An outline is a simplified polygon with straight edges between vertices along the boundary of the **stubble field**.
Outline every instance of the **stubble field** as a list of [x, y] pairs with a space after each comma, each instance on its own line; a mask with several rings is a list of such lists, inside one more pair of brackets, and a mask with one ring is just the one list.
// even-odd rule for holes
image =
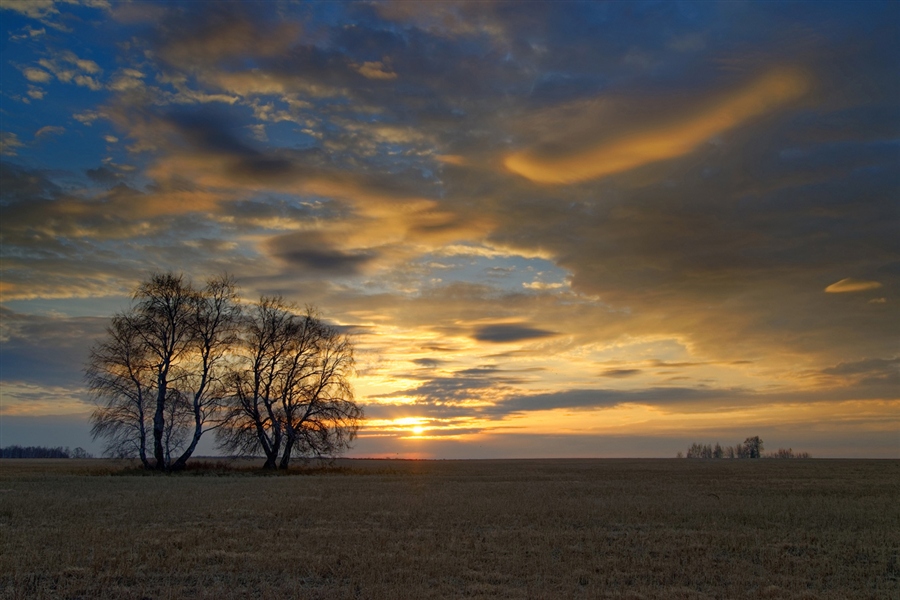
[[260, 476], [252, 471], [200, 475], [146, 476], [111, 461], [0, 460], [0, 598], [512, 598], [900, 598], [900, 460], [671, 460], [338, 461], [333, 468], [286, 476]]

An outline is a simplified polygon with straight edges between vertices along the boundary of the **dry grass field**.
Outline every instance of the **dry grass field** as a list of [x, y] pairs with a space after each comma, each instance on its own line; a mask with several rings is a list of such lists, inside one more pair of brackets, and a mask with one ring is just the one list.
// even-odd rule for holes
[[148, 477], [110, 461], [0, 460], [0, 598], [515, 598], [790, 598], [827, 599], [900, 598], [900, 461], [830, 460], [673, 460], [339, 461], [334, 468], [287, 476], [262, 476], [249, 471]]

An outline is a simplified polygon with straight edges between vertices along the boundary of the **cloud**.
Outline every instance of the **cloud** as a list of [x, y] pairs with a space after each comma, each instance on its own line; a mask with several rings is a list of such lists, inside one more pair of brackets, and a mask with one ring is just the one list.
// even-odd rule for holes
[[106, 185], [113, 185], [119, 182], [121, 176], [113, 170], [103, 166], [92, 169], [88, 169], [84, 172], [90, 179], [98, 183]]
[[430, 369], [434, 369], [440, 366], [446, 362], [442, 360], [434, 358], [420, 358], [414, 359], [411, 362], [424, 368]]
[[48, 82], [52, 79], [52, 75], [46, 71], [36, 68], [30, 67], [23, 70], [23, 73], [27, 80], [36, 83], [44, 83]]
[[35, 139], [40, 138], [52, 135], [60, 135], [65, 133], [65, 128], [58, 126], [44, 126], [35, 132]]
[[16, 156], [18, 152], [18, 148], [25, 146], [18, 138], [17, 134], [10, 132], [0, 132], [0, 155], [5, 156]]
[[368, 61], [357, 67], [357, 71], [362, 75], [368, 79], [385, 80], [392, 80], [397, 78], [397, 74], [391, 71], [380, 61]]
[[615, 390], [593, 389], [582, 389], [514, 396], [487, 409], [491, 413], [497, 415], [507, 415], [524, 412], [551, 410], [566, 408], [571, 409], [588, 408], [593, 409], [610, 408], [628, 402], [641, 402], [659, 401], [663, 399], [672, 400], [689, 398], [694, 399], [705, 394], [698, 394], [693, 390], [678, 388], [667, 388], [640, 392], [630, 392]]
[[500, 42], [506, 40], [506, 33], [502, 25], [502, 19], [497, 18], [490, 10], [474, 10], [463, 2], [449, 2], [431, 6], [422, 6], [415, 3], [394, 1], [377, 4], [375, 8], [382, 17], [389, 20], [412, 24], [434, 35], [450, 37], [465, 36], [486, 36]]
[[80, 58], [71, 51], [65, 51], [60, 56], [60, 58], [76, 66], [83, 71], [92, 74], [97, 74], [101, 73], [103, 69], [93, 60], [85, 59]]
[[256, 18], [260, 15], [252, 14], [239, 4], [204, 6], [203, 10], [190, 12], [186, 15], [180, 12], [170, 12], [167, 21], [168, 26], [161, 30], [162, 36], [155, 42], [161, 57], [172, 65], [201, 67], [232, 59], [241, 59], [250, 53], [256, 57], [277, 56], [289, 50], [298, 40], [301, 28], [299, 23], [290, 21], [267, 27]]
[[[25, 169], [4, 161], [0, 165], [0, 185], [4, 198], [2, 232], [4, 248], [16, 250], [4, 255], [3, 298], [5, 302], [37, 298], [74, 298], [122, 293], [151, 268], [183, 268], [185, 256], [190, 259], [194, 271], [200, 268], [209, 273], [233, 269], [245, 263], [248, 258], [239, 251], [224, 251], [229, 245], [211, 248], [189, 245], [199, 238], [213, 236], [214, 225], [189, 215], [205, 206], [215, 207], [220, 197], [187, 186], [142, 192], [115, 181], [115, 174], [123, 172], [117, 167], [100, 167], [87, 174], [100, 179], [110, 189], [100, 190], [91, 185], [88, 195], [79, 189], [66, 190], [54, 184], [44, 172]], [[37, 280], [29, 273], [42, 272], [45, 276]], [[197, 267], [205, 260], [211, 261], [208, 267]], [[118, 248], [115, 252], [108, 251], [111, 246]]]
[[882, 284], [878, 281], [864, 280], [852, 278], [845, 278], [830, 285], [825, 288], [825, 293], [847, 293], [865, 291], [881, 288]]
[[[321, 153], [288, 149], [258, 150], [259, 140], [249, 141], [248, 129], [229, 117], [228, 111], [172, 110], [159, 114], [154, 111], [134, 111], [125, 108], [111, 113], [114, 121], [126, 129], [135, 146], [156, 151], [159, 157], [146, 171], [157, 181], [158, 190], [190, 187], [209, 196], [201, 202], [162, 202], [168, 197], [159, 193], [148, 195], [142, 210], [170, 210], [175, 214], [196, 210], [228, 211], [225, 204], [246, 199], [264, 191], [328, 199], [337, 210], [329, 218], [317, 221], [315, 242], [304, 241], [311, 233], [292, 235], [287, 230], [279, 238], [260, 243], [260, 251], [279, 257], [281, 264], [321, 271], [332, 266], [345, 274], [366, 272], [375, 267], [402, 263], [426, 249], [441, 247], [444, 243], [481, 236], [491, 225], [478, 215], [463, 216], [440, 202], [420, 195], [416, 187], [382, 173], [367, 173], [320, 164]], [[393, 143], [405, 143], [415, 138], [399, 128], [379, 126], [376, 135], [389, 136]]]
[[100, 74], [103, 70], [95, 61], [80, 58], [71, 51], [67, 50], [59, 53], [51, 58], [42, 58], [38, 62], [43, 68], [55, 75], [58, 80], [64, 83], [71, 83], [97, 91], [104, 88], [95, 76]]
[[[632, 169], [646, 164], [681, 156], [692, 151], [715, 136], [760, 116], [773, 112], [796, 100], [808, 91], [810, 84], [808, 76], [798, 69], [781, 68], [769, 72], [740, 89], [703, 107], [669, 119], [649, 127], [645, 127], [597, 142], [573, 140], [568, 144], [561, 140], [555, 140], [553, 144], [513, 153], [504, 159], [504, 165], [512, 172], [539, 183], [570, 184], [594, 179]], [[578, 147], [575, 151], [563, 149], [573, 143]]]
[[885, 384], [894, 387], [894, 391], [900, 390], [900, 358], [885, 359], [881, 358], [868, 358], [856, 361], [842, 362], [832, 367], [824, 368], [822, 374], [845, 378], [845, 383], [869, 385], [880, 385]]
[[351, 275], [358, 274], [378, 256], [372, 251], [350, 253], [334, 248], [326, 238], [313, 232], [303, 232], [274, 237], [266, 242], [265, 247], [271, 255], [280, 259], [291, 267], [310, 270], [332, 275]]
[[103, 333], [107, 320], [98, 318], [42, 317], [18, 313], [0, 306], [2, 318], [0, 337], [3, 341], [3, 370], [0, 376], [4, 382], [13, 381], [27, 382], [34, 385], [51, 385], [68, 386], [81, 380], [83, 366], [87, 361], [90, 344]]
[[129, 68], [125, 68], [118, 71], [112, 80], [108, 85], [108, 89], [118, 92], [132, 92], [144, 89], [146, 84], [144, 80], [145, 74], [138, 70]]
[[233, 134], [222, 116], [214, 116], [206, 111], [198, 111], [184, 112], [178, 111], [167, 114], [166, 119], [189, 144], [193, 148], [200, 152], [231, 155], [244, 158], [255, 158], [261, 154], [250, 147]]
[[549, 290], [554, 290], [564, 288], [566, 284], [558, 282], [551, 283], [539, 281], [532, 282], [525, 282], [521, 285], [527, 289], [542, 291]]
[[87, 126], [91, 126], [98, 118], [107, 118], [108, 116], [105, 112], [94, 110], [86, 110], [72, 115], [75, 120]]
[[896, 386], [896, 371], [889, 378], [880, 378], [867, 388], [834, 387], [814, 390], [791, 390], [767, 392], [738, 387], [729, 388], [655, 387], [623, 390], [611, 389], [576, 389], [553, 392], [509, 395], [504, 399], [483, 409], [484, 413], [499, 417], [504, 417], [538, 411], [547, 411], [564, 409], [577, 410], [600, 410], [633, 405], [647, 406], [666, 413], [729, 412], [788, 406], [835, 404], [846, 402], [871, 402], [874, 409], [883, 401], [894, 403], [898, 401], [896, 394], [885, 396], [886, 383]]
[[[494, 366], [479, 366], [470, 368], [455, 370], [445, 375], [434, 375], [428, 370], [420, 376], [426, 381], [412, 388], [407, 388], [371, 397], [380, 403], [394, 399], [413, 398], [417, 401], [413, 404], [402, 404], [397, 407], [405, 412], [429, 416], [460, 416], [477, 414], [483, 407], [488, 406], [498, 397], [504, 393], [508, 393], [517, 385], [527, 382], [529, 378], [519, 373], [505, 371]], [[416, 378], [418, 374], [405, 374], [410, 378]]]
[[478, 341], [495, 343], [507, 343], [551, 337], [559, 334], [555, 332], [520, 324], [516, 324], [500, 323], [501, 324], [489, 324], [476, 327], [472, 337]]
[[[0, 175], [8, 201], [4, 213], [6, 220], [4, 230], [10, 241], [17, 240], [19, 234], [27, 237], [31, 233], [45, 232], [49, 237], [81, 236], [87, 244], [94, 235], [104, 239], [132, 236], [142, 229], [147, 235], [158, 232], [163, 225], [151, 226], [140, 219], [213, 209], [221, 199], [221, 195], [198, 189], [186, 183], [176, 187], [159, 186], [146, 193], [121, 183], [105, 192], [82, 195], [64, 192], [43, 175], [5, 162]], [[111, 164], [89, 170], [88, 177], [99, 177], [98, 182], [111, 183], [111, 175], [127, 170]]]
[[622, 369], [608, 369], [600, 373], [600, 376], [605, 377], [618, 378], [622, 378], [633, 377], [644, 372], [640, 369], [630, 369], [624, 368]]
[[20, 30], [24, 33], [18, 34], [10, 34], [10, 39], [18, 41], [37, 38], [46, 34], [46, 28], [37, 29], [30, 26], [26, 26]]
[[111, 6], [109, 13], [116, 22], [127, 25], [154, 23], [158, 23], [163, 22], [168, 13], [168, 8], [163, 4], [158, 3], [136, 2], [117, 2]]
[[28, 2], [10, 2], [4, 3], [0, 9], [13, 10], [33, 19], [44, 19], [53, 15], [59, 14], [59, 10], [55, 6], [55, 0], [32, 0]]

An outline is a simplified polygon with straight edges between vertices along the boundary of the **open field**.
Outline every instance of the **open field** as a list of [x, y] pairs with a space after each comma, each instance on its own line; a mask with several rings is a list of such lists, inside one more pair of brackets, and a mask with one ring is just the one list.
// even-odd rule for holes
[[121, 475], [122, 464], [100, 460], [0, 460], [0, 598], [478, 598], [900, 598], [900, 460], [673, 460], [339, 461], [336, 468], [298, 476], [259, 476], [245, 471], [222, 476], [165, 476]]

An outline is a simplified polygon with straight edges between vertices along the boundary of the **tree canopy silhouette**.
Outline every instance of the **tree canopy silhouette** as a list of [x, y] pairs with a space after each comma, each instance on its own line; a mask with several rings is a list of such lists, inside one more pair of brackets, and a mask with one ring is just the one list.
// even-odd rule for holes
[[199, 290], [182, 275], [155, 273], [137, 287], [131, 308], [112, 317], [105, 339], [93, 347], [84, 374], [97, 405], [91, 417], [93, 438], [104, 440], [106, 455], [138, 457], [146, 468], [175, 471], [184, 468], [204, 433], [218, 429], [221, 447], [247, 454], [264, 454], [268, 466], [287, 468], [292, 455], [334, 455], [347, 448], [358, 430], [363, 411], [355, 404], [349, 379], [353, 368], [353, 349], [349, 339], [322, 321], [311, 307], [301, 316], [280, 298], [263, 298], [245, 311], [239, 301], [235, 282], [228, 275], [211, 279]]
[[263, 297], [244, 319], [241, 338], [241, 359], [230, 374], [230, 412], [226, 425], [216, 433], [223, 447], [239, 453], [261, 449], [266, 458], [265, 468], [287, 468], [292, 456], [317, 456], [332, 455], [343, 451], [355, 437], [363, 412], [354, 402], [349, 379], [354, 366], [353, 349], [349, 339], [335, 328], [324, 323], [310, 306], [303, 315], [296, 314], [296, 307], [285, 303], [281, 297]]

